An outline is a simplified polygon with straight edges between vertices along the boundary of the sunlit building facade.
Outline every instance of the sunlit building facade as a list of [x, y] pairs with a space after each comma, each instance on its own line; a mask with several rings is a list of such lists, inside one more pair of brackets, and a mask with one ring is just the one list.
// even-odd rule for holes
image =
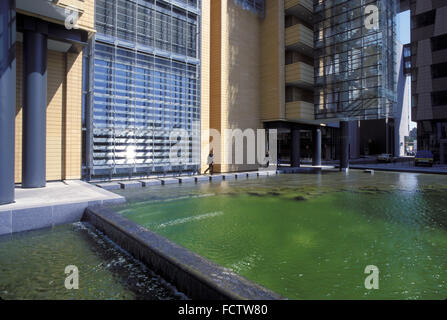
[[[90, 78], [86, 93], [85, 108], [85, 140], [83, 174], [88, 179], [97, 179], [124, 176], [143, 176], [174, 171], [197, 171], [199, 167], [200, 107], [200, 19], [201, 2], [197, 0], [171, 1], [95, 0], [95, 23], [96, 33], [89, 47], [88, 63]], [[188, 154], [183, 163], [173, 160], [170, 151], [180, 134], [185, 139], [182, 152]]]
[[[78, 7], [70, 7], [71, 1], [50, 2], [46, 0], [24, 1], [4, 0], [1, 7], [4, 27], [12, 32], [0, 34], [5, 55], [16, 52], [17, 58], [3, 59], [2, 92], [11, 92], [15, 82], [16, 96], [5, 94], [0, 107], [6, 118], [0, 128], [0, 146], [7, 151], [0, 154], [0, 179], [5, 203], [13, 200], [14, 182], [38, 188], [50, 180], [81, 179], [91, 181], [154, 176], [162, 174], [195, 173], [204, 171], [210, 147], [209, 129], [223, 133], [228, 129], [272, 129], [278, 132], [278, 159], [297, 167], [303, 158], [317, 165], [323, 160], [339, 159], [343, 153], [341, 136], [357, 137], [355, 129], [338, 124], [349, 121], [390, 119], [396, 99], [395, 21], [395, 1], [230, 0], [88, 0], [76, 2]], [[32, 100], [23, 90], [27, 66], [37, 59], [42, 68], [41, 81], [32, 81]], [[259, 164], [228, 164], [216, 165], [216, 172], [258, 170]], [[378, 27], [369, 29], [363, 23], [371, 13], [365, 9], [372, 4], [378, 8]], [[220, 141], [215, 155], [223, 159], [233, 152], [234, 145]], [[67, 20], [73, 13], [79, 17], [78, 24], [67, 26]], [[427, 95], [416, 91], [419, 96], [417, 111]], [[442, 42], [435, 42], [440, 54], [443, 47]], [[442, 92], [432, 98], [443, 101]], [[444, 68], [435, 70], [441, 78]], [[30, 110], [44, 110], [35, 116]]]

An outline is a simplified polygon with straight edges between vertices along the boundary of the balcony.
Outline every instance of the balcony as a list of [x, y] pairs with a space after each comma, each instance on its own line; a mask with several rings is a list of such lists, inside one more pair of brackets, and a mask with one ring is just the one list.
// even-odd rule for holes
[[285, 13], [289, 15], [293, 15], [303, 20], [310, 24], [313, 24], [313, 1], [311, 0], [285, 0]]
[[313, 10], [313, 1], [311, 0], [285, 0], [285, 9], [287, 10], [300, 6], [312, 12]]
[[285, 69], [286, 77], [286, 85], [289, 85], [313, 89], [314, 83], [314, 67], [307, 64], [303, 62], [297, 62], [292, 64], [286, 65]]
[[290, 50], [294, 50], [307, 55], [313, 56], [313, 31], [305, 26], [301, 24], [296, 24], [296, 25], [286, 28], [285, 33], [285, 37], [286, 49]]
[[314, 113], [314, 106], [312, 103], [301, 101], [293, 101], [295, 102], [290, 102], [286, 103], [286, 119], [289, 120], [315, 120]]

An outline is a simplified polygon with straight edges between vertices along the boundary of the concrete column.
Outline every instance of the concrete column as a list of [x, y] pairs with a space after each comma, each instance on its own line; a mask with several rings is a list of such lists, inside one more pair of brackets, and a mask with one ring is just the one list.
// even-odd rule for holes
[[22, 186], [24, 188], [37, 188], [46, 186], [46, 118], [47, 96], [47, 36], [42, 33], [28, 30], [24, 31], [23, 46], [23, 119]]
[[315, 166], [321, 166], [321, 154], [322, 142], [322, 138], [321, 129], [318, 128], [313, 131], [313, 156], [312, 165]]
[[447, 156], [446, 158], [447, 152], [447, 139], [441, 139], [440, 142], [440, 164], [447, 164]]
[[300, 167], [300, 130], [292, 129], [291, 132], [292, 136], [291, 143], [291, 167]]
[[349, 168], [349, 122], [347, 121], [341, 121], [340, 124], [341, 134], [340, 132], [341, 138], [341, 151], [340, 164], [340, 168], [343, 172], [344, 171]]
[[14, 202], [14, 189], [15, 135], [16, 81], [16, 60], [15, 37], [16, 31], [15, 4], [15, 0], [1, 0], [0, 3], [0, 205]]
[[391, 147], [390, 142], [390, 130], [389, 119], [385, 119], [385, 128], [386, 144], [386, 148], [385, 153], [389, 154], [391, 153], [390, 151]]

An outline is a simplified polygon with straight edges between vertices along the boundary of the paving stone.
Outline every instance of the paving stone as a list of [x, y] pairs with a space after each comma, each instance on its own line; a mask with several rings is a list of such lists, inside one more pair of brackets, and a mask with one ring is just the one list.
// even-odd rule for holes
[[103, 200], [103, 205], [117, 205], [126, 203], [126, 199], [123, 197], [122, 198], [108, 199]]
[[117, 182], [107, 182], [103, 183], [99, 183], [95, 185], [106, 190], [116, 190], [121, 189], [121, 185]]

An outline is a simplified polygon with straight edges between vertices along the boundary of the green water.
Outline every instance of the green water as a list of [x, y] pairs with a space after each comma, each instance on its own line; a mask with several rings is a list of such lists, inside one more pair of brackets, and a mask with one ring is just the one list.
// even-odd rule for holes
[[[85, 224], [78, 223], [71, 225], [66, 225], [54, 228], [0, 237], [0, 298], [5, 299], [130, 299], [177, 299], [185, 297], [176, 292], [175, 288], [166, 283], [134, 259], [117, 247], [102, 234]], [[68, 264], [78, 266], [79, 276], [79, 289], [66, 290], [65, 285], [65, 268]]]
[[[252, 180], [183, 186], [169, 186], [122, 192], [132, 201], [127, 206], [116, 208], [126, 217], [202, 255], [290, 299], [447, 299], [447, 176], [409, 174], [403, 173], [377, 173], [373, 176], [357, 171], [351, 171], [348, 175], [338, 172], [319, 175], [288, 175]], [[369, 264], [379, 268], [379, 290], [366, 290], [364, 283], [367, 276], [364, 271]]]

